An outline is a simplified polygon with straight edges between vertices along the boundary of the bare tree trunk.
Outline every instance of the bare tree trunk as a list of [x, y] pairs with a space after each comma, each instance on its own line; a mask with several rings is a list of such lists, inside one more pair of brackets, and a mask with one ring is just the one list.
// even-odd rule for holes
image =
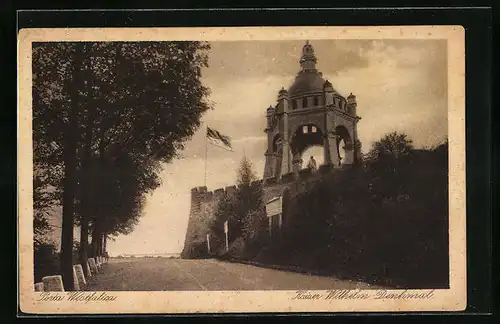
[[[99, 225], [99, 214], [95, 214], [97, 215], [92, 215], [93, 221], [92, 235], [91, 240], [92, 254], [95, 259], [99, 254], [99, 242], [100, 238]], [[102, 173], [105, 167], [105, 148], [103, 138], [104, 138], [103, 129], [101, 128], [98, 135], [99, 141], [99, 160], [98, 165]]]
[[[87, 269], [86, 265], [88, 261], [88, 253], [87, 255], [88, 244], [89, 222], [84, 219], [82, 219], [82, 221], [80, 225], [80, 252], [79, 250], [80, 258], [80, 262], [82, 266], [84, 274], [86, 277], [88, 276]], [[84, 218], [83, 214], [81, 218]]]
[[107, 234], [103, 233], [101, 239], [101, 255], [104, 256], [105, 254], [105, 239], [106, 235]]
[[83, 193], [83, 204], [82, 217], [80, 227], [80, 260], [85, 275], [88, 275], [86, 266], [88, 259], [87, 251], [88, 247], [89, 224], [92, 217], [92, 212], [91, 197], [90, 193], [92, 189], [92, 185], [91, 181], [95, 180], [91, 160], [92, 154], [91, 150], [93, 138], [93, 132], [96, 110], [93, 98], [93, 91], [91, 91], [92, 95], [88, 113], [85, 128], [86, 126], [85, 134], [83, 158], [82, 159], [82, 167], [83, 175], [82, 179]]
[[102, 256], [102, 235], [99, 231], [97, 238], [98, 238], [97, 243], [97, 254], [98, 256]]
[[100, 224], [98, 220], [97, 218], [94, 224], [94, 228], [92, 234], [92, 241], [93, 251], [94, 257], [101, 256], [102, 256], [102, 247], [103, 237], [102, 224]]
[[94, 258], [98, 256], [98, 240], [99, 236], [98, 233], [95, 222], [94, 225], [94, 227], [92, 231], [92, 239], [91, 243], [92, 249], [92, 257], [94, 257]]
[[104, 237], [103, 247], [104, 245], [104, 255], [107, 259], [108, 254], [107, 251], [107, 233], [105, 233], [103, 239]]
[[70, 85], [71, 89], [71, 100], [67, 126], [67, 129], [64, 134], [64, 177], [63, 184], [64, 188], [63, 197], [62, 227], [61, 240], [61, 252], [60, 256], [61, 270], [65, 290], [69, 291], [74, 289], [73, 274], [73, 242], [74, 212], [75, 210], [74, 199], [76, 191], [77, 175], [77, 156], [78, 124], [77, 120], [79, 100], [79, 95], [78, 90], [81, 83], [81, 69], [83, 57], [83, 44], [75, 44], [75, 49], [73, 67], [73, 79]]
[[89, 225], [88, 221], [82, 219], [82, 221], [80, 225], [80, 251], [79, 249], [80, 262], [82, 265], [85, 276], [87, 276], [87, 270], [85, 265], [87, 264], [88, 260], [88, 241]]

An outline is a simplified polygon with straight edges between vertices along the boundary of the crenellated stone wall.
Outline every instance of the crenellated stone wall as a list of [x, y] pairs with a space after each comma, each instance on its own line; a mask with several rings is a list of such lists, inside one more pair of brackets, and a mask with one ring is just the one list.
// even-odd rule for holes
[[[194, 258], [206, 255], [207, 251], [206, 235], [209, 231], [210, 225], [214, 220], [217, 204], [224, 195], [234, 195], [237, 189], [236, 185], [209, 191], [205, 186], [191, 189], [191, 206], [187, 230], [185, 239], [184, 248], [181, 254], [181, 258]], [[289, 199], [293, 199], [298, 193], [305, 191], [323, 176], [329, 173], [341, 171], [343, 169], [334, 169], [330, 166], [322, 166], [312, 173], [310, 169], [303, 169], [297, 174], [293, 173], [285, 174], [279, 179], [271, 178], [256, 181], [252, 184], [260, 184], [263, 189], [263, 198], [265, 202], [282, 195], [287, 189]]]
[[187, 229], [184, 246], [181, 256], [183, 258], [190, 258], [197, 255], [201, 255], [205, 253], [206, 245], [206, 235], [209, 231], [210, 225], [214, 219], [215, 215], [215, 209], [219, 200], [225, 195], [233, 195], [236, 190], [236, 186], [231, 186], [224, 188], [220, 188], [212, 191], [208, 191], [206, 186], [202, 186], [191, 189], [191, 205]]

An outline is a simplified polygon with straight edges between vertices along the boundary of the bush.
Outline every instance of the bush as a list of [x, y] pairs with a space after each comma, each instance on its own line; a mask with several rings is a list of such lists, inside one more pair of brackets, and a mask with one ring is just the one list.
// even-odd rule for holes
[[347, 170], [325, 177], [306, 191], [298, 195], [290, 202], [289, 211], [285, 216], [287, 220], [281, 242], [274, 242], [256, 255], [255, 259], [263, 262], [296, 265], [314, 270], [326, 270], [342, 278], [409, 288], [448, 288], [448, 193], [447, 170], [447, 146], [444, 144], [433, 150], [413, 150], [395, 162], [388, 168], [379, 165]]
[[43, 277], [53, 275], [60, 274], [60, 267], [59, 254], [56, 250], [55, 245], [51, 244], [40, 244], [35, 248], [34, 253], [34, 278], [35, 282], [40, 282]]
[[[226, 256], [225, 245], [221, 224], [236, 211], [239, 218], [245, 212], [241, 229], [230, 238], [230, 247], [227, 256], [273, 264], [292, 265], [333, 274], [341, 278], [407, 288], [445, 288], [449, 286], [448, 251], [448, 144], [444, 143], [434, 149], [414, 150], [411, 141], [403, 134], [391, 133], [376, 143], [364, 162], [364, 167], [348, 169], [325, 176], [289, 201], [284, 212], [284, 226], [279, 237], [269, 238], [267, 221], [258, 190], [247, 190], [248, 194], [237, 194], [233, 200], [226, 198], [222, 200], [216, 214], [216, 224], [214, 232], [213, 246], [218, 246], [219, 255]], [[252, 196], [252, 203], [241, 204], [237, 200], [245, 200], [245, 196]]]
[[208, 253], [207, 246], [206, 242], [202, 241], [195, 241], [188, 248], [184, 250], [182, 256], [181, 254], [181, 258], [198, 259], [206, 258], [209, 256]]
[[241, 258], [244, 257], [245, 245], [245, 240], [240, 237], [230, 243], [228, 251], [229, 256], [237, 258]]

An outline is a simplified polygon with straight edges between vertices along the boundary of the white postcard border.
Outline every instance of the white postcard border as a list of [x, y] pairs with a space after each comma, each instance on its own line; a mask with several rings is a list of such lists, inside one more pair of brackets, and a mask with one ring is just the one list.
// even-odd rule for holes
[[[325, 27], [312, 26], [308, 27], [250, 27], [170, 28], [89, 28], [21, 29], [18, 36], [18, 212], [19, 293], [20, 309], [24, 313], [43, 314], [67, 314], [200, 313], [271, 312], [352, 312], [443, 311], [464, 310], [466, 306], [466, 247], [465, 142], [465, 32], [462, 26], [393, 26]], [[63, 296], [61, 301], [41, 301], [41, 293], [33, 292], [33, 193], [31, 98], [32, 73], [31, 66], [31, 47], [33, 42], [64, 41], [141, 41], [196, 40], [218, 41], [225, 40], [294, 40], [299, 39], [446, 39], [448, 43], [448, 123], [449, 145], [449, 221], [450, 289], [408, 290], [406, 294], [428, 294], [428, 298], [409, 298], [376, 299], [377, 290], [361, 290], [359, 294], [370, 294], [369, 298], [294, 299], [297, 291], [194, 291], [144, 292], [83, 292], [89, 300], [70, 301], [69, 293], [50, 292], [51, 296]], [[328, 291], [309, 291], [313, 294], [328, 295]], [[100, 296], [112, 296], [114, 300], [97, 300]], [[389, 290], [395, 294], [405, 294], [404, 290]]]

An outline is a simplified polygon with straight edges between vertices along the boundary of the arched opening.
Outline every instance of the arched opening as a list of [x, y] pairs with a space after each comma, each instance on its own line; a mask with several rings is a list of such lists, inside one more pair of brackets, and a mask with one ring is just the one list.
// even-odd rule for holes
[[339, 163], [340, 165], [344, 164], [347, 159], [348, 153], [348, 149], [352, 144], [351, 145], [352, 142], [350, 137], [349, 132], [345, 126], [338, 126], [334, 129], [337, 135], [337, 140], [336, 144], [337, 152], [339, 159]]
[[309, 160], [310, 160], [312, 156], [316, 162], [317, 166], [318, 167], [324, 164], [324, 146], [315, 145], [309, 147], [303, 151], [301, 157], [303, 161], [302, 168], [303, 168], [307, 167]]
[[324, 137], [320, 127], [314, 124], [303, 124], [298, 127], [291, 137], [291, 149], [293, 157], [293, 170], [296, 172], [307, 167], [312, 155], [316, 163], [317, 168], [324, 163]]
[[345, 160], [346, 153], [344, 148], [345, 148], [346, 143], [345, 143], [344, 139], [340, 139], [337, 146], [337, 153], [339, 157], [339, 161], [341, 165]]

